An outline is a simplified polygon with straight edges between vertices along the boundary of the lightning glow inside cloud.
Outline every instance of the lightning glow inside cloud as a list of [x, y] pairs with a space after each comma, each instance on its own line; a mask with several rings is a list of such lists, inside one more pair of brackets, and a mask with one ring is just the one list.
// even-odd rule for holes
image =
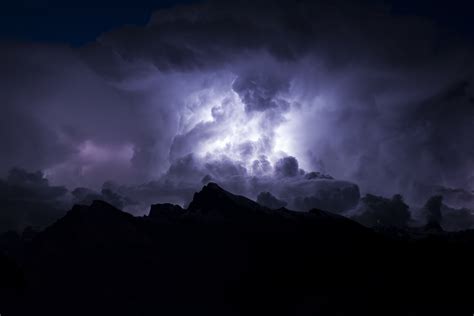
[[[431, 35], [439, 31], [427, 21], [392, 15], [379, 7], [361, 9], [345, 1], [332, 6], [304, 1], [296, 5], [277, 4], [271, 9], [258, 3], [241, 5], [200, 5], [157, 11], [145, 27], [126, 26], [103, 34], [96, 41], [78, 49], [44, 44], [4, 44], [0, 53], [5, 72], [0, 73], [2, 106], [0, 120], [1, 171], [5, 176], [12, 167], [44, 171], [51, 184], [100, 190], [106, 188], [144, 203], [165, 202], [187, 203], [205, 181], [217, 181], [226, 188], [253, 198], [266, 190], [302, 210], [335, 192], [349, 192], [350, 202], [359, 191], [385, 195], [401, 193], [410, 201], [421, 203], [435, 186], [471, 191], [474, 186], [473, 79], [472, 46], [461, 41], [438, 43]], [[328, 205], [344, 211], [352, 204], [332, 202]]]

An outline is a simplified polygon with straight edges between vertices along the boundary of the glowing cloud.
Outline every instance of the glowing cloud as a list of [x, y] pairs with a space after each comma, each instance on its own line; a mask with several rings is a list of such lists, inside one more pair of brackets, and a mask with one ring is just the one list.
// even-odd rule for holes
[[[255, 162], [262, 159], [267, 160], [273, 164], [281, 157], [291, 154], [292, 146], [291, 138], [275, 133], [276, 129], [287, 121], [279, 112], [285, 112], [289, 110], [289, 106], [282, 111], [268, 108], [258, 111], [249, 111], [247, 105], [242, 101], [242, 97], [232, 89], [234, 82], [228, 82], [227, 86], [218, 88], [214, 87], [205, 89], [195, 92], [187, 97], [180, 118], [179, 132], [174, 141], [175, 146], [172, 150], [172, 159], [192, 153], [200, 159], [207, 160], [217, 157], [225, 157], [242, 165], [252, 174]], [[181, 147], [186, 147], [186, 151], [179, 151]]]

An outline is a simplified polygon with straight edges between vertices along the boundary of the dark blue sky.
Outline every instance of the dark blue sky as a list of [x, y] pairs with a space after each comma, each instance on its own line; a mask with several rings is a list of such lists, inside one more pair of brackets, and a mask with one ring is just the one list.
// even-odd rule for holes
[[79, 46], [93, 40], [102, 33], [111, 29], [127, 24], [142, 25], [146, 24], [154, 10], [182, 4], [199, 2], [195, 0], [137, 0], [133, 1], [117, 0], [99, 0], [71, 1], [49, 0], [15, 0], [11, 1], [2, 1], [0, 5], [0, 35], [1, 39], [68, 43], [74, 46]]
[[[80, 1], [40, 0], [1, 1], [0, 10], [0, 39], [55, 42], [61, 42], [79, 46], [93, 40], [103, 32], [125, 24], [144, 25], [154, 10], [174, 6], [180, 4], [199, 2], [198, 0], [136, 0], [132, 1], [120, 0], [84, 0]], [[421, 0], [392, 0], [387, 2], [393, 5], [393, 14], [401, 14], [418, 15], [430, 18], [443, 27], [452, 32], [474, 37], [474, 18], [472, 1], [455, 0], [447, 1]]]

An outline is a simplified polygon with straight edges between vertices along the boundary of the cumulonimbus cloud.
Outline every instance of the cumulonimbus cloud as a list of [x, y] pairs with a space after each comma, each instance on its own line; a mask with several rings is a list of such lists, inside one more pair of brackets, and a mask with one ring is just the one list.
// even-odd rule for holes
[[[136, 198], [159, 201], [169, 198], [184, 205], [205, 179], [221, 180], [225, 186], [255, 198], [259, 192], [270, 192], [292, 205], [318, 202], [314, 179], [305, 179], [305, 173], [315, 170], [342, 180], [336, 187], [350, 195], [356, 193], [347, 183], [358, 183], [361, 191], [384, 195], [403, 194], [408, 202], [421, 203], [426, 199], [420, 187], [433, 184], [446, 188], [471, 190], [474, 186], [474, 126], [472, 46], [433, 35], [441, 30], [423, 18], [393, 15], [385, 7], [359, 7], [342, 0], [331, 5], [303, 1], [290, 5], [279, 3], [271, 6], [257, 1], [251, 4], [207, 3], [157, 11], [146, 26], [127, 26], [102, 34], [96, 41], [78, 49], [57, 45], [4, 43], [0, 52], [1, 72], [0, 146], [4, 154], [0, 158], [2, 174], [14, 166], [43, 171], [51, 182], [69, 187], [90, 187], [98, 192], [107, 179], [118, 183], [117, 188]], [[329, 179], [318, 179], [319, 183], [336, 183]], [[293, 187], [308, 193], [300, 197]]]

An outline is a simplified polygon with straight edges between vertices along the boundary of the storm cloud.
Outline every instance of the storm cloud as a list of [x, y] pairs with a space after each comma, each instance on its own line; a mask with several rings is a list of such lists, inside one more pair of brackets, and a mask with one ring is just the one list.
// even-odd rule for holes
[[211, 2], [156, 11], [146, 26], [125, 26], [102, 34], [96, 41], [78, 48], [55, 45], [23, 43], [3, 43], [0, 52], [1, 74], [0, 107], [0, 171], [4, 175], [13, 167], [41, 170], [52, 185], [64, 185], [69, 189], [88, 187], [96, 193], [75, 191], [83, 199], [102, 191], [104, 182], [113, 181], [114, 193], [121, 195], [121, 203], [138, 212], [131, 200], [145, 203], [170, 202], [185, 205], [204, 182], [215, 181], [227, 189], [256, 199], [259, 192], [269, 192], [300, 210], [318, 207], [344, 211], [356, 205], [361, 192], [389, 196], [401, 192], [408, 203], [422, 204], [435, 186], [470, 192], [474, 189], [474, 118], [473, 47], [467, 42], [441, 35], [444, 31], [424, 18], [393, 14], [387, 6], [366, 4], [354, 5], [342, 0], [332, 3], [298, 1], [292, 4], [253, 1], [236, 4]]
[[37, 172], [31, 173], [21, 169], [11, 169], [5, 179], [0, 179], [0, 232], [8, 230], [22, 230], [28, 226], [36, 228], [43, 227], [53, 222], [59, 217], [65, 213], [65, 209], [70, 206], [67, 188], [60, 186], [51, 186], [48, 181], [41, 172]]

